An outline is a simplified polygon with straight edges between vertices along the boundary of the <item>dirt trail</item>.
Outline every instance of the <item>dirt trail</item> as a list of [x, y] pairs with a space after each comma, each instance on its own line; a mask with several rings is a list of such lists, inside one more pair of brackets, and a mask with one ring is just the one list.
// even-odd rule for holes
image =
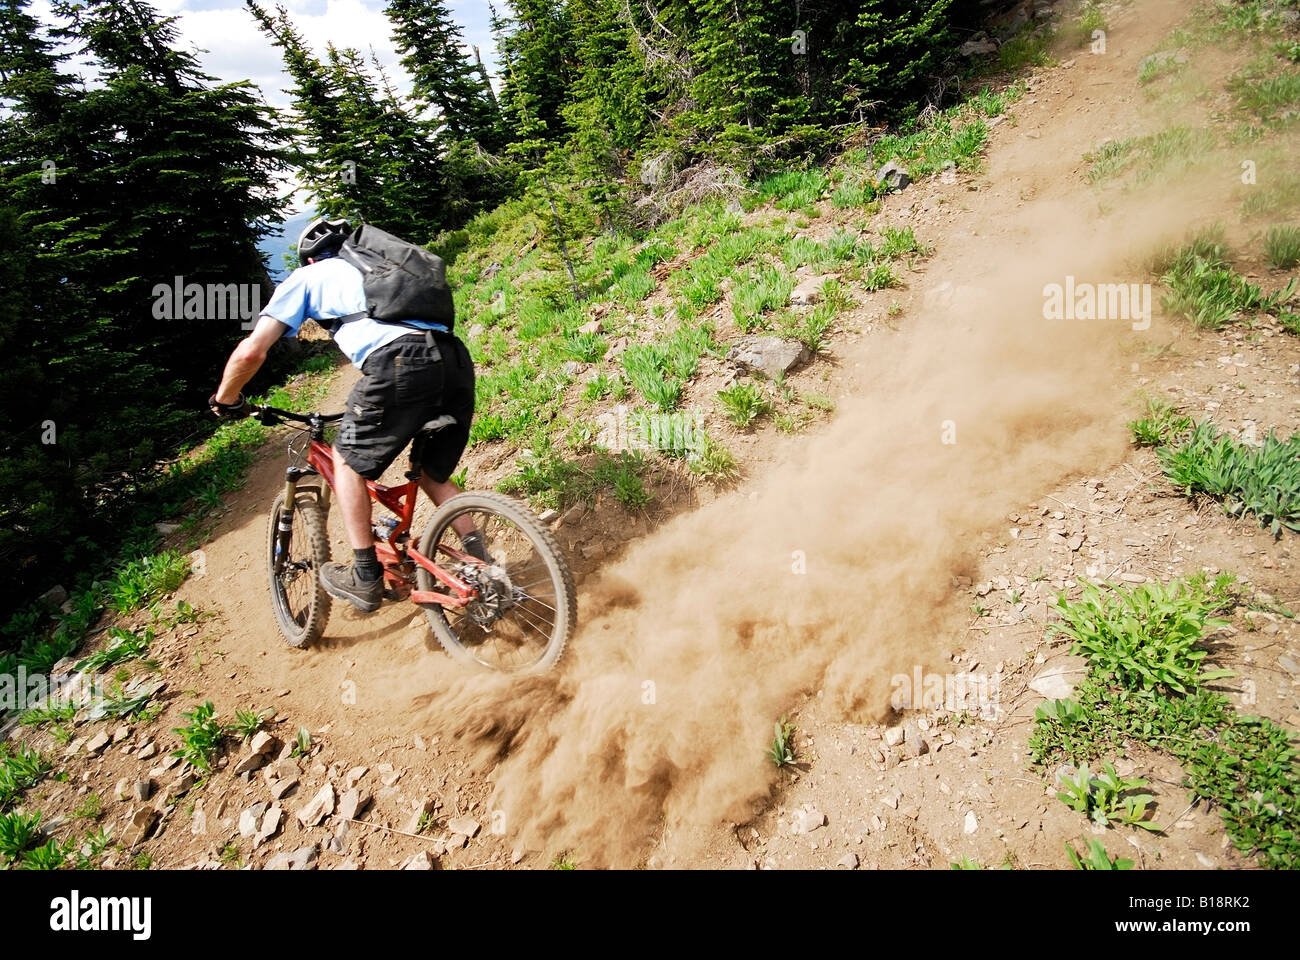
[[[365, 620], [336, 605], [326, 640], [310, 651], [286, 649], [267, 611], [263, 562], [265, 515], [282, 479], [279, 447], [269, 447], [206, 553], [206, 577], [191, 580], [181, 595], [221, 614], [220, 665], [204, 672], [204, 696], [230, 703], [273, 702], [281, 713], [327, 734], [333, 756], [359, 764], [398, 756], [412, 771], [397, 790], [440, 793], [445, 806], [496, 812], [505, 845], [545, 854], [574, 849], [586, 865], [696, 861], [724, 821], [747, 822], [771, 795], [775, 776], [757, 748], [797, 697], [821, 691], [825, 710], [846, 720], [879, 720], [888, 709], [889, 679], [904, 664], [938, 662], [968, 623], [968, 599], [950, 585], [974, 566], [973, 544], [1013, 508], [1072, 474], [1095, 474], [1117, 463], [1125, 451], [1121, 394], [1137, 332], [1128, 321], [1044, 321], [1043, 286], [1069, 277], [1100, 282], [1141, 282], [1133, 260], [1201, 211], [1134, 198], [1105, 218], [1081, 175], [1081, 154], [1119, 128], [1129, 134], [1144, 123], [1135, 86], [1137, 63], [1187, 9], [1185, 3], [1154, 0], [1116, 15], [1104, 57], [1079, 51], [1073, 66], [1047, 71], [993, 131], [986, 172], [953, 184], [925, 183], [887, 200], [883, 218], [912, 225], [937, 251], [904, 293], [861, 294], [860, 321], [879, 320], [893, 298], [906, 306], [897, 334], [883, 330], [834, 344], [843, 396], [835, 421], [818, 436], [779, 441], [778, 465], [739, 489], [635, 542], [580, 598], [581, 630], [559, 672], [520, 683], [464, 674], [439, 652], [408, 606], [389, 606]], [[417, 732], [431, 747], [423, 756], [409, 744]], [[339, 520], [330, 518], [339, 556]]]

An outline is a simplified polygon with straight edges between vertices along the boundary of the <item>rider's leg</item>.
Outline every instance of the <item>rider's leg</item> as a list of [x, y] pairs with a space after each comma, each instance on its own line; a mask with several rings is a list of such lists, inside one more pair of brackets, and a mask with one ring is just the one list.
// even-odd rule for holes
[[341, 512], [348, 538], [354, 550], [373, 549], [374, 538], [371, 525], [371, 503], [365, 480], [345, 462], [337, 447], [334, 452], [335, 480], [334, 484], [335, 498]]
[[333, 562], [325, 564], [320, 572], [322, 586], [331, 596], [346, 600], [363, 612], [373, 612], [379, 608], [383, 595], [383, 569], [377, 558], [370, 524], [371, 510], [365, 479], [345, 462], [337, 447], [334, 452], [335, 475], [334, 480], [335, 499], [343, 516], [345, 528], [353, 550], [353, 563], [349, 565]]
[[[494, 563], [493, 559], [487, 551], [485, 539], [482, 533], [476, 529], [469, 514], [464, 514], [453, 520], [452, 527], [460, 538], [462, 549], [470, 555], [488, 564]], [[421, 487], [437, 506], [441, 506], [443, 502], [462, 492], [460, 487], [450, 480], [438, 481], [422, 470], [419, 482]]]
[[[440, 506], [448, 499], [462, 492], [461, 488], [455, 483], [449, 480], [441, 482], [435, 480], [426, 472], [422, 470], [419, 482], [420, 486], [436, 505]], [[452, 525], [458, 535], [464, 537], [474, 532], [475, 528], [470, 517], [467, 513], [455, 519]]]

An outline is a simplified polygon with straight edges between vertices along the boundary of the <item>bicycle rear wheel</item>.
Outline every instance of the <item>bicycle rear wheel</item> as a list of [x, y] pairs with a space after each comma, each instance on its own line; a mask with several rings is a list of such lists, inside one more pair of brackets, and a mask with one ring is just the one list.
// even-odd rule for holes
[[[477, 588], [479, 596], [466, 607], [446, 607], [436, 604], [424, 605], [427, 619], [442, 647], [457, 661], [470, 667], [507, 672], [533, 672], [551, 668], [560, 658], [577, 621], [576, 592], [571, 571], [553, 535], [527, 508], [504, 495], [472, 491], [448, 499], [432, 518], [420, 542], [420, 553]], [[460, 542], [452, 523], [466, 516], [483, 535], [493, 564], [455, 559], [444, 548], [460, 551]], [[450, 592], [422, 567], [416, 567], [419, 589]]]
[[326, 529], [326, 519], [314, 487], [298, 489], [295, 497], [291, 528], [287, 544], [279, 539], [278, 525], [284, 502], [283, 492], [277, 499], [270, 513], [267, 555], [270, 595], [277, 624], [287, 644], [296, 648], [308, 646], [322, 636], [331, 611], [331, 599], [320, 584], [320, 569], [330, 558], [330, 545]]

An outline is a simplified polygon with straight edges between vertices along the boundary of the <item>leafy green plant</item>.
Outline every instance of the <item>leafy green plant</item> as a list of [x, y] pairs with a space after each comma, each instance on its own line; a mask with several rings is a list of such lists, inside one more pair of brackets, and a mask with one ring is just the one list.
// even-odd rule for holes
[[169, 619], [170, 625], [174, 626], [178, 624], [189, 624], [201, 622], [204, 618], [211, 615], [194, 607], [185, 600], [178, 599], [176, 603], [176, 612]]
[[774, 738], [767, 755], [778, 768], [793, 764], [798, 760], [793, 745], [795, 726], [782, 717], [780, 721], [774, 724]]
[[5, 810], [14, 799], [23, 791], [38, 783], [52, 767], [50, 759], [37, 751], [29, 748], [26, 744], [20, 744], [16, 753], [6, 749], [0, 753], [0, 811]]
[[629, 381], [655, 409], [666, 412], [675, 408], [679, 402], [683, 386], [682, 380], [676, 378], [664, 379], [669, 357], [664, 349], [651, 345], [637, 345], [626, 350], [622, 356], [623, 367]]
[[109, 666], [145, 656], [154, 638], [154, 631], [146, 627], [143, 633], [134, 633], [114, 626], [109, 628], [108, 635], [113, 642], [108, 646], [78, 662], [74, 669], [81, 672], [96, 673]]
[[787, 305], [795, 281], [789, 272], [772, 267], [764, 267], [741, 281], [732, 291], [732, 307], [733, 317], [738, 327], [746, 333], [765, 328], [765, 312]]
[[38, 811], [34, 813], [13, 812], [0, 815], [0, 854], [11, 862], [18, 860], [24, 852], [34, 845], [41, 836], [40, 823], [43, 815]]
[[1064, 845], [1074, 869], [1082, 870], [1120, 871], [1133, 869], [1133, 860], [1127, 859], [1110, 857], [1101, 843], [1095, 839], [1088, 839], [1088, 851], [1085, 857], [1081, 857], [1068, 842]]
[[890, 263], [879, 263], [870, 267], [864, 274], [861, 281], [863, 288], [868, 291], [874, 291], [901, 286], [901, 282]]
[[882, 256], [891, 259], [898, 259], [904, 255], [911, 254], [923, 257], [928, 256], [930, 249], [919, 241], [914, 234], [913, 228], [909, 226], [898, 228], [887, 226], [881, 230], [881, 245], [878, 251]]
[[1234, 272], [1227, 263], [1225, 246], [1201, 239], [1168, 258], [1161, 280], [1171, 292], [1161, 300], [1164, 307], [1171, 314], [1185, 317], [1196, 326], [1211, 329], [1220, 329], [1244, 313], [1276, 313], [1294, 294], [1297, 285], [1293, 278], [1284, 288], [1270, 295]]
[[1254, 78], [1243, 76], [1237, 78], [1228, 86], [1236, 93], [1240, 106], [1266, 120], [1274, 118], [1280, 113], [1291, 109], [1300, 104], [1300, 73], [1280, 73]]
[[1076, 772], [1074, 776], [1062, 776], [1059, 781], [1063, 789], [1056, 795], [1060, 800], [1077, 812], [1085, 815], [1099, 825], [1105, 827], [1116, 821], [1154, 831], [1160, 831], [1159, 827], [1145, 819], [1148, 806], [1154, 798], [1149, 794], [1133, 794], [1135, 790], [1147, 785], [1147, 781], [1140, 778], [1125, 778], [1118, 775], [1111, 764], [1106, 763], [1100, 774], [1091, 774], [1086, 766]]
[[824, 172], [818, 169], [809, 170], [787, 170], [773, 175], [761, 184], [758, 192], [760, 201], [769, 200], [780, 210], [797, 210], [806, 207], [819, 200], [829, 185], [829, 181]]
[[297, 732], [291, 752], [291, 757], [304, 757], [310, 754], [312, 747], [312, 738], [310, 732], [304, 727], [300, 727]]
[[1062, 594], [1054, 601], [1062, 622], [1048, 627], [1048, 636], [1063, 635], [1073, 639], [1072, 653], [1086, 656], [1100, 677], [1112, 679], [1126, 689], [1147, 694], [1170, 690], [1185, 694], [1212, 680], [1234, 675], [1229, 670], [1200, 671], [1200, 663], [1208, 653], [1197, 646], [1204, 630], [1219, 628], [1224, 622], [1211, 619], [1210, 615], [1231, 605], [1233, 577], [1223, 574], [1210, 583], [1201, 573], [1185, 581], [1105, 590], [1094, 584], [1085, 584], [1079, 600], [1071, 602]]
[[92, 791], [86, 795], [82, 801], [74, 810], [72, 816], [77, 819], [99, 820], [103, 815], [104, 811], [102, 798]]
[[771, 403], [756, 384], [749, 382], [741, 382], [720, 391], [716, 394], [716, 399], [723, 408], [728, 420], [737, 426], [743, 428], [747, 427], [760, 417], [771, 410]]
[[177, 589], [189, 574], [190, 564], [188, 557], [176, 551], [166, 549], [156, 554], [125, 562], [119, 568], [114, 579], [108, 586], [108, 602], [110, 607], [118, 613], [131, 613], [146, 606], [155, 599]]
[[1092, 728], [1093, 715], [1072, 698], [1046, 700], [1035, 709], [1035, 727], [1029, 738], [1028, 747], [1031, 756], [1038, 762], [1042, 762], [1047, 756], [1055, 754], [1075, 763], [1088, 760], [1097, 753], [1098, 748]]
[[1174, 691], [1138, 696], [1105, 677], [1094, 663], [1074, 694], [1078, 708], [1069, 708], [1070, 722], [1061, 723], [1061, 711], [1040, 709], [1030, 741], [1031, 752], [1038, 763], [1083, 763], [1106, 752], [1129, 748], [1134, 741], [1171, 754], [1183, 767], [1193, 802], [1203, 802], [1219, 810], [1228, 836], [1237, 849], [1273, 868], [1293, 869], [1300, 865], [1300, 775], [1292, 733], [1260, 717], [1237, 715], [1226, 696], [1203, 687], [1184, 695]]
[[577, 862], [573, 857], [571, 851], [563, 851], [555, 855], [550, 865], [550, 869], [568, 871], [577, 869]]
[[1287, 225], [1273, 227], [1266, 234], [1264, 239], [1265, 255], [1271, 266], [1280, 269], [1290, 269], [1300, 263], [1300, 227]]
[[253, 710], [237, 709], [235, 715], [235, 721], [226, 728], [227, 732], [238, 736], [242, 742], [247, 742], [260, 731], [273, 711], [266, 711], [260, 712]]
[[834, 324], [838, 310], [832, 302], [828, 300], [816, 306], [805, 316], [802, 324], [796, 333], [796, 337], [813, 353], [820, 353], [825, 343], [826, 334]]
[[1201, 493], [1220, 500], [1229, 516], [1242, 516], [1250, 512], [1278, 538], [1285, 529], [1300, 531], [1300, 433], [1285, 440], [1278, 439], [1271, 431], [1258, 448], [1239, 442], [1227, 434], [1219, 434], [1210, 421], [1203, 421], [1195, 427], [1185, 441], [1175, 446], [1161, 448], [1158, 453], [1162, 468], [1171, 484], [1188, 494]]
[[601, 335], [593, 333], [578, 333], [568, 339], [565, 343], [565, 352], [572, 359], [586, 363], [596, 363], [601, 359], [608, 348], [608, 344]]
[[181, 740], [181, 747], [171, 753], [202, 771], [210, 772], [212, 762], [220, 747], [226, 729], [216, 718], [212, 701], [207, 701], [191, 711], [182, 713], [181, 718], [189, 722], [185, 726], [172, 730]]
[[739, 468], [735, 456], [724, 446], [705, 434], [688, 454], [688, 467], [691, 472], [710, 482], [723, 483], [733, 480], [739, 475]]
[[112, 831], [106, 827], [85, 835], [79, 844], [69, 844], [69, 852], [76, 858], [76, 869], [81, 870], [97, 869], [97, 862], [112, 843]]
[[1140, 446], [1162, 447], [1168, 444], [1189, 430], [1193, 424], [1191, 418], [1179, 414], [1174, 404], [1159, 398], [1148, 398], [1144, 416], [1127, 424], [1134, 442]]
[[864, 207], [875, 199], [876, 193], [874, 186], [869, 180], [861, 177], [851, 177], [844, 180], [836, 187], [831, 196], [831, 202], [838, 209], [847, 209]]
[[49, 723], [53, 724], [70, 722], [74, 717], [76, 709], [71, 703], [58, 706], [48, 706], [26, 710], [19, 715], [19, 722], [26, 726], [37, 726]]
[[33, 870], [55, 870], [64, 866], [68, 858], [70, 851], [66, 849], [56, 840], [51, 837], [45, 845], [32, 848], [25, 853], [18, 865], [18, 869]]

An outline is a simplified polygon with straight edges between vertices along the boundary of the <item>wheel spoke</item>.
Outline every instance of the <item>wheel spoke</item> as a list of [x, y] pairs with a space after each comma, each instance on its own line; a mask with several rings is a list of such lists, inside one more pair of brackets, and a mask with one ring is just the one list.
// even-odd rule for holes
[[[555, 650], [563, 617], [561, 613], [568, 591], [562, 556], [551, 557], [551, 547], [541, 526], [533, 533], [527, 524], [481, 502], [447, 516], [437, 529], [426, 532], [421, 549], [426, 556], [441, 555], [441, 545], [459, 546], [459, 535], [452, 531], [453, 524], [467, 518], [483, 534], [489, 554], [506, 570], [505, 583], [492, 584], [482, 566], [477, 565], [464, 572], [467, 580], [479, 583], [480, 596], [466, 606], [425, 610], [440, 640], [453, 654], [466, 656], [489, 668], [509, 670], [536, 665]], [[437, 581], [423, 568], [416, 573], [422, 589], [430, 589]], [[508, 593], [497, 594], [508, 583]]]

